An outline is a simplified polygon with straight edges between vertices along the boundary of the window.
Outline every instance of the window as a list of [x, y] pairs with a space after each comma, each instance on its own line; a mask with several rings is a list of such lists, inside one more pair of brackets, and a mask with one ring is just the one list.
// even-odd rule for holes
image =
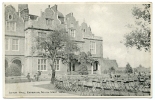
[[54, 63], [54, 64], [56, 71], [59, 71], [60, 69], [59, 63], [59, 59], [56, 59]]
[[52, 19], [46, 18], [46, 23], [47, 25], [51, 25], [52, 23]]
[[96, 43], [94, 41], [90, 41], [90, 50], [91, 54], [96, 54]]
[[68, 29], [68, 33], [69, 33], [71, 37], [75, 37], [75, 30], [73, 29]]
[[84, 30], [83, 28], [83, 32], [86, 32], [85, 28]]
[[38, 70], [40, 71], [44, 71], [48, 69], [45, 67], [47, 67], [46, 63], [46, 59], [38, 59]]
[[16, 22], [6, 22], [6, 30], [9, 31], [16, 31]]
[[71, 33], [70, 33], [72, 37], [75, 37], [75, 30], [71, 30]]
[[[44, 41], [46, 41], [46, 33], [44, 32], [38, 32], [38, 40], [39, 42]], [[46, 48], [40, 45], [39, 49], [41, 53], [42, 52], [46, 52], [45, 51], [44, 49]]]
[[14, 19], [13, 18], [13, 15], [10, 15], [9, 13], [8, 18], [10, 20]]
[[19, 50], [19, 40], [17, 39], [13, 39], [12, 42], [12, 50]]
[[9, 50], [9, 39], [7, 37], [5, 40], [5, 50]]
[[46, 38], [46, 33], [44, 32], [38, 32], [38, 37]]
[[38, 32], [38, 34], [39, 40], [43, 39], [43, 41], [46, 37], [46, 33], [44, 32]]

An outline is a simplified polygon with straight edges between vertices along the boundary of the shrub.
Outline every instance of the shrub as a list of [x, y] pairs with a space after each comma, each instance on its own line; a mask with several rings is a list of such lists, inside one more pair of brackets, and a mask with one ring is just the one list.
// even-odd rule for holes
[[80, 70], [77, 72], [81, 75], [88, 75], [88, 73], [87, 66], [82, 64], [83, 65], [78, 66], [80, 67]]

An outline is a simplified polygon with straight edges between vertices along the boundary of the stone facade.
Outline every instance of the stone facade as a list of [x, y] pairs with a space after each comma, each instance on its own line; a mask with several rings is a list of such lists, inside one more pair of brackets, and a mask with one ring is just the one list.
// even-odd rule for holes
[[19, 65], [22, 73], [23, 73], [24, 69], [23, 69], [25, 66], [25, 62], [24, 58], [25, 58], [24, 54], [25, 48], [24, 50], [25, 41], [24, 24], [24, 22], [22, 18], [20, 17], [18, 12], [16, 12], [15, 8], [13, 6], [9, 5], [5, 7], [5, 64], [6, 66], [4, 67], [8, 68], [13, 63], [19, 62], [17, 64]]
[[[18, 7], [18, 11], [17, 13], [14, 7], [10, 5], [5, 7], [5, 22], [15, 22], [15, 29], [11, 29], [14, 31], [8, 31], [7, 29], [7, 25], [9, 24], [5, 24], [5, 35], [6, 41], [9, 39], [9, 44], [6, 42], [6, 49], [8, 45], [9, 46], [5, 53], [5, 55], [8, 67], [9, 67], [12, 62], [12, 60], [17, 59], [21, 61], [21, 68], [22, 74], [26, 75], [27, 73], [31, 73], [33, 76], [39, 70], [41, 70], [43, 75], [47, 75], [51, 76], [51, 69], [49, 65], [47, 60], [44, 60], [38, 56], [32, 53], [32, 46], [34, 38], [40, 33], [43, 34], [48, 34], [52, 31], [59, 26], [66, 28], [66, 29], [71, 36], [73, 40], [77, 43], [80, 48], [81, 51], [86, 53], [89, 51], [96, 60], [97, 61], [93, 63], [95, 64], [88, 64], [88, 68], [89, 74], [101, 74], [103, 67], [102, 63], [103, 57], [103, 46], [102, 42], [103, 42], [102, 38], [94, 35], [91, 31], [91, 27], [86, 24], [88, 23], [83, 22], [80, 26], [79, 24], [76, 20], [73, 14], [74, 13], [70, 13], [65, 16], [60, 12], [59, 12], [57, 8], [58, 8], [56, 4], [52, 7], [48, 6], [41, 14], [40, 16], [29, 14], [28, 4], [19, 4]], [[76, 72], [78, 69], [79, 64], [76, 64], [76, 63], [68, 68], [69, 66], [62, 64], [61, 59], [57, 62], [57, 66], [59, 66], [58, 70], [56, 70], [56, 74], [68, 74], [68, 72]], [[14, 41], [16, 46], [17, 44], [19, 49], [15, 51], [11, 49], [11, 42], [14, 38], [19, 40]]]

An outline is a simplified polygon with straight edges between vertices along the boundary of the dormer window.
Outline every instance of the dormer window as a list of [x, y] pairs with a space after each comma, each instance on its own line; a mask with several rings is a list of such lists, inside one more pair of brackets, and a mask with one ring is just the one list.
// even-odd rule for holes
[[86, 32], [85, 28], [84, 30], [83, 28], [83, 32]]
[[45, 38], [46, 38], [46, 33], [44, 32], [38, 32], [38, 37]]
[[68, 29], [68, 32], [71, 37], [75, 37], [75, 29]]
[[16, 31], [16, 22], [10, 22], [6, 21], [6, 30], [9, 31]]
[[52, 19], [48, 18], [46, 18], [46, 25], [51, 25], [52, 23]]
[[72, 37], [75, 37], [75, 30], [72, 30], [71, 28], [71, 33], [70, 33]]

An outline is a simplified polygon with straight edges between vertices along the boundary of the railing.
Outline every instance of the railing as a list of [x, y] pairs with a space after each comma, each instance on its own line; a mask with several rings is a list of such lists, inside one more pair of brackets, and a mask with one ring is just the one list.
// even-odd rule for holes
[[149, 96], [150, 94], [150, 79], [145, 80], [135, 79], [129, 81], [123, 80], [107, 79], [101, 76], [97, 77], [93, 75], [89, 76], [85, 75], [67, 75], [69, 76], [65, 76], [57, 77], [55, 83], [55, 88], [62, 91], [63, 90], [64, 92], [73, 93], [77, 95], [88, 96], [88, 95], [93, 96]]

